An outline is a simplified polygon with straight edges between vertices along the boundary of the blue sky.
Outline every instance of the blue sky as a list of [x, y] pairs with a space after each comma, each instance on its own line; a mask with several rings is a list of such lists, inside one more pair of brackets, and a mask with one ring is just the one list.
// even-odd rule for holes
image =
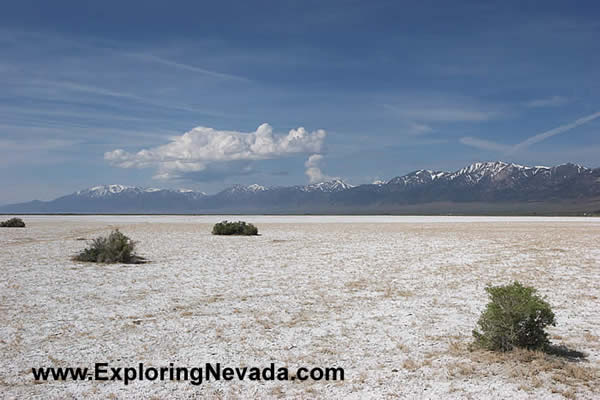
[[342, 1], [250, 2], [21, 1], [4, 4], [0, 17], [0, 181], [0, 204], [36, 199], [49, 199], [93, 185], [115, 183], [155, 187], [188, 188], [212, 193], [232, 184], [293, 185], [337, 176], [352, 184], [384, 180], [421, 168], [453, 170], [472, 162], [498, 159], [530, 165], [553, 165], [571, 161], [592, 167], [600, 167], [600, 4], [594, 1], [494, 2], [465, 1], [375, 2]]

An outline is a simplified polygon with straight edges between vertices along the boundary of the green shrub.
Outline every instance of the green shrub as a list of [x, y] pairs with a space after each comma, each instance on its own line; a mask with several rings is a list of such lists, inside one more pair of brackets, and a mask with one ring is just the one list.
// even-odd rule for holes
[[474, 330], [473, 334], [478, 345], [489, 350], [500, 351], [508, 351], [515, 347], [531, 349], [544, 349], [549, 345], [548, 334], [544, 331], [547, 325], [555, 326], [555, 317], [550, 306], [546, 301], [536, 294], [536, 290], [532, 287], [526, 287], [515, 281], [512, 285], [488, 287], [486, 289], [491, 300], [487, 305], [478, 322], [481, 332]]
[[258, 235], [258, 229], [252, 224], [248, 224], [243, 221], [234, 222], [222, 221], [222, 222], [215, 224], [212, 231], [212, 235]]
[[111, 232], [108, 237], [99, 237], [93, 240], [92, 245], [82, 251], [74, 257], [74, 260], [87, 262], [110, 263], [141, 263], [145, 261], [142, 257], [137, 256], [134, 251], [136, 243], [122, 233], [118, 229]]
[[1, 222], [0, 223], [0, 227], [17, 227], [24, 228], [25, 224], [23, 220], [19, 218], [11, 218], [11, 219]]

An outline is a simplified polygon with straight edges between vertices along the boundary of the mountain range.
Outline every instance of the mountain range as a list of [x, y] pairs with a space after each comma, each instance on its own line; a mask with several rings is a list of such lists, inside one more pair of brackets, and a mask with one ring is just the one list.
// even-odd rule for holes
[[454, 172], [419, 170], [389, 180], [355, 186], [350, 185], [338, 179], [304, 186], [268, 187], [257, 185], [235, 185], [213, 195], [187, 190], [173, 190], [114, 185], [96, 186], [48, 201], [38, 201], [0, 206], [0, 213], [91, 213], [156, 214], [220, 214], [229, 213], [286, 214], [322, 213], [343, 214], [582, 214], [600, 212], [600, 168], [592, 169], [570, 163], [550, 167], [538, 166], [532, 167], [496, 161], [474, 163]]

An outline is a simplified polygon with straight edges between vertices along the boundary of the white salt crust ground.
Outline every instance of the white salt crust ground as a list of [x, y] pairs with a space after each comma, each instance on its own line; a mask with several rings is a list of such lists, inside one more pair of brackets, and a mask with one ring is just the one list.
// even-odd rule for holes
[[[9, 398], [65, 399], [70, 398], [399, 398], [600, 398], [600, 383], [591, 377], [600, 365], [600, 218], [393, 217], [228, 217], [258, 224], [260, 237], [219, 237], [210, 235], [212, 224], [226, 217], [68, 216], [26, 216], [27, 229], [0, 229], [0, 397]], [[516, 279], [539, 288], [555, 309], [558, 325], [550, 330], [553, 342], [587, 353], [587, 360], [576, 365], [585, 374], [560, 380], [559, 371], [540, 368], [525, 376], [532, 363], [479, 362], [467, 348], [473, 328], [486, 302], [485, 284], [504, 284]], [[342, 382], [266, 382], [236, 381], [206, 382], [199, 386], [174, 382], [135, 382], [127, 386], [113, 382], [33, 382], [32, 366], [88, 366], [104, 361], [123, 368], [143, 362], [148, 366], [202, 366], [206, 361], [231, 366], [268, 366], [272, 361], [281, 366], [342, 366], [347, 378]], [[69, 258], [88, 243], [77, 238], [91, 239], [116, 227], [139, 243], [139, 253], [153, 262], [143, 265], [99, 265], [73, 262]]]

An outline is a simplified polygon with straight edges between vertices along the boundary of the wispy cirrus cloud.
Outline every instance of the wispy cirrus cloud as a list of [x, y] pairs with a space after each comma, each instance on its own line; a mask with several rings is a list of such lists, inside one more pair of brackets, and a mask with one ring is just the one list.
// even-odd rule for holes
[[13, 152], [21, 152], [41, 150], [48, 150], [73, 146], [81, 141], [73, 140], [53, 139], [39, 140], [19, 141], [12, 139], [0, 139], [0, 148]]
[[[445, 129], [454, 124], [475, 123], [482, 123], [500, 117], [500, 112], [480, 104], [472, 99], [436, 94], [417, 94], [410, 98], [404, 97], [393, 103], [384, 104], [383, 108], [400, 120], [402, 124], [397, 127], [398, 132], [410, 141], [409, 137], [424, 137], [443, 128]], [[473, 138], [465, 138], [464, 141], [471, 142], [478, 140]]]
[[384, 107], [392, 112], [396, 115], [404, 119], [415, 121], [438, 122], [476, 122], [487, 121], [498, 116], [498, 112], [466, 107], [446, 106], [440, 106], [436, 105], [428, 106], [414, 106], [408, 105], [404, 106], [385, 104]]
[[525, 104], [526, 107], [535, 108], [551, 107], [555, 107], [563, 105], [568, 103], [570, 101], [566, 97], [560, 96], [550, 96], [552, 97], [536, 99], [529, 101]]
[[299, 153], [319, 153], [327, 133], [323, 130], [308, 132], [302, 127], [290, 130], [287, 135], [274, 135], [272, 127], [268, 124], [264, 123], [253, 132], [224, 131], [206, 127], [198, 127], [180, 136], [174, 137], [170, 143], [153, 148], [141, 150], [135, 153], [130, 153], [122, 149], [118, 149], [105, 153], [104, 157], [111, 165], [123, 168], [141, 168], [154, 167], [158, 169], [155, 178], [167, 179], [176, 178], [192, 172], [204, 171], [209, 164], [237, 161], [249, 161], [273, 159], [280, 158]]
[[409, 122], [408, 124], [407, 131], [410, 135], [418, 136], [419, 135], [424, 135], [433, 132], [434, 130], [430, 125], [422, 123], [413, 122]]
[[[96, 96], [117, 98], [122, 100], [126, 100], [165, 109], [184, 111], [197, 113], [205, 115], [218, 116], [223, 116], [225, 114], [198, 108], [183, 104], [171, 102], [169, 103], [157, 101], [152, 97], [146, 97], [123, 91], [115, 90], [88, 84], [68, 81], [38, 80], [32, 80], [29, 85], [31, 87], [50, 87], [61, 90], [71, 92], [78, 92]], [[65, 99], [70, 99], [67, 95]]]
[[24, 140], [4, 139], [0, 138], [0, 167], [14, 166], [18, 164], [26, 164], [27, 166], [36, 165], [48, 164], [61, 161], [61, 157], [53, 157], [48, 154], [54, 151], [65, 151], [77, 149], [81, 141], [77, 140], [51, 139], [32, 139]]
[[465, 145], [485, 150], [489, 150], [501, 152], [504, 152], [509, 150], [511, 146], [502, 144], [487, 140], [470, 137], [463, 137], [459, 139], [459, 142]]

